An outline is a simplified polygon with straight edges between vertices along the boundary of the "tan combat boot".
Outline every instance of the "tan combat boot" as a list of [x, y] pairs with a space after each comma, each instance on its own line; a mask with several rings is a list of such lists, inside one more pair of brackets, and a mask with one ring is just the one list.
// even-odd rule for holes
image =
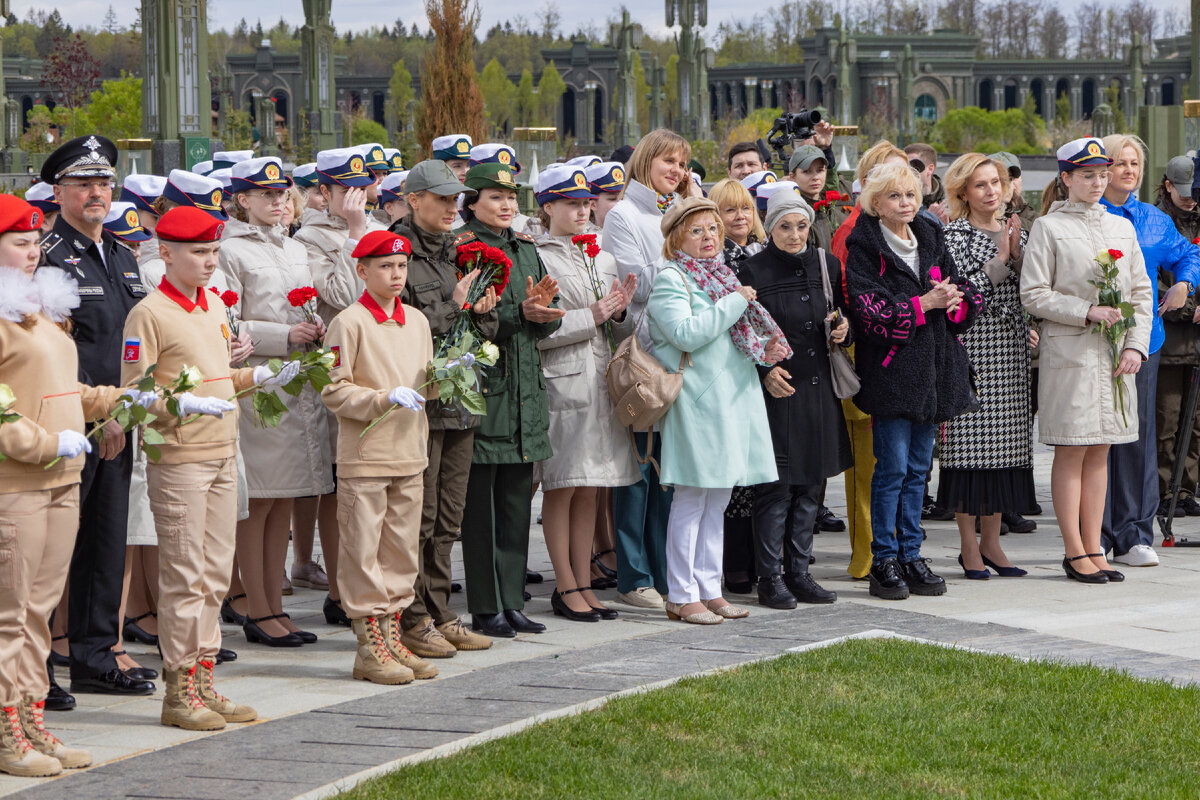
[[445, 636], [434, 626], [432, 618], [427, 616], [422, 618], [417, 625], [401, 632], [400, 637], [401, 642], [414, 653], [425, 658], [450, 658], [457, 654], [457, 648], [447, 640]]
[[19, 711], [23, 730], [26, 739], [39, 753], [54, 758], [66, 769], [76, 769], [90, 766], [92, 762], [91, 754], [83, 750], [69, 748], [46, 729], [44, 723], [45, 697], [39, 698], [27, 695], [23, 698]]
[[358, 647], [353, 669], [353, 678], [386, 685], [395, 685], [411, 683], [414, 679], [413, 671], [396, 660], [392, 655], [387, 642], [386, 623], [382, 624], [380, 618], [374, 617], [351, 619], [351, 627], [358, 640]]
[[163, 725], [198, 731], [222, 730], [227, 724], [221, 715], [207, 707], [200, 697], [197, 682], [197, 664], [192, 664], [184, 668], [175, 670], [164, 668], [165, 692], [160, 720]]
[[487, 636], [473, 632], [466, 628], [462, 621], [461, 617], [457, 617], [452, 620], [437, 626], [437, 630], [459, 651], [473, 651], [489, 649], [492, 645], [492, 639]]
[[0, 772], [22, 777], [42, 777], [60, 774], [64, 768], [57, 759], [37, 751], [25, 736], [22, 724], [20, 710], [17, 706], [7, 706], [0, 709]]
[[257, 719], [257, 713], [255, 709], [249, 706], [235, 703], [215, 690], [213, 673], [214, 665], [213, 661], [200, 659], [197, 663], [197, 688], [200, 699], [207, 708], [219, 714], [228, 723], [235, 723], [248, 722]]
[[439, 671], [435, 665], [413, 653], [401, 640], [401, 616], [400, 611], [381, 617], [381, 622], [386, 623], [386, 639], [389, 651], [395, 660], [412, 670], [416, 679], [421, 680], [436, 677]]

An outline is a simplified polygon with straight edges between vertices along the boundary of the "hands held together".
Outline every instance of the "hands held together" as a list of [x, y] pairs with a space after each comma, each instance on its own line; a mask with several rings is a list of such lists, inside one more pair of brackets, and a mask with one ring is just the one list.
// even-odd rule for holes
[[933, 309], [942, 308], [949, 313], [954, 313], [962, 303], [963, 293], [948, 277], [934, 283], [931, 289], [919, 298], [922, 310], [926, 312]]
[[595, 323], [598, 327], [613, 317], [621, 317], [632, 300], [637, 284], [637, 276], [631, 272], [625, 277], [624, 281], [614, 280], [610, 291], [590, 306]]
[[521, 305], [522, 314], [526, 320], [536, 323], [545, 323], [557, 320], [566, 315], [564, 310], [550, 307], [550, 304], [558, 293], [558, 282], [549, 276], [545, 276], [535, 285], [532, 277], [527, 277], [526, 296]]

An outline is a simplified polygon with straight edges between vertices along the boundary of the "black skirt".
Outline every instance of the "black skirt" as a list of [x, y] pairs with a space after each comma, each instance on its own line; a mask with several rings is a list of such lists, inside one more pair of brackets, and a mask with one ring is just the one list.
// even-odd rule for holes
[[1036, 502], [1035, 488], [1032, 468], [978, 469], [943, 469], [939, 473], [937, 504], [952, 511], [973, 516], [986, 516], [998, 513], [1020, 513], [1034, 506]]

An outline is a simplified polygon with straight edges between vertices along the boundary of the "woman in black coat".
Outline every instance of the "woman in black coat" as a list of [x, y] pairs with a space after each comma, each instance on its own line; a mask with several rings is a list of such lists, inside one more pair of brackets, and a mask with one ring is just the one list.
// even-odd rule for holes
[[984, 300], [965, 278], [960, 277], [937, 224], [917, 216], [922, 191], [916, 174], [907, 165], [887, 164], [873, 169], [860, 200], [863, 212], [847, 240], [846, 284], [856, 342], [856, 368], [862, 384], [854, 404], [873, 417], [873, 443], [877, 463], [872, 480], [871, 503], [873, 563], [869, 574], [871, 594], [886, 599], [905, 599], [912, 593], [938, 596], [946, 591], [945, 582], [930, 570], [920, 551], [923, 535], [919, 524], [926, 478], [930, 468], [936, 425], [971, 409], [973, 395], [968, 354], [956, 335], [968, 329], [980, 312]]
[[[760, 301], [783, 330], [794, 356], [772, 367], [760, 367], [779, 478], [777, 482], [756, 486], [753, 510], [755, 548], [759, 603], [774, 608], [794, 608], [797, 602], [833, 603], [837, 595], [818, 585], [807, 572], [824, 480], [845, 471], [851, 464], [851, 451], [841, 405], [832, 390], [825, 321], [835, 312], [825, 295], [827, 281], [833, 298], [840, 298], [840, 268], [836, 259], [806, 244], [814, 213], [798, 192], [778, 191], [768, 201], [766, 224], [769, 240], [765, 250], [743, 262], [741, 279], [756, 290]], [[835, 344], [844, 343], [850, 331], [846, 318], [837, 315], [828, 339]]]

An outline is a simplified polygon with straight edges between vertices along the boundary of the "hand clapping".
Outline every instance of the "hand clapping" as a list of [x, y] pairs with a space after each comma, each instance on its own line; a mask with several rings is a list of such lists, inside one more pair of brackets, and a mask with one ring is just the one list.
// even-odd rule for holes
[[558, 282], [549, 276], [545, 276], [535, 285], [532, 277], [527, 277], [526, 297], [521, 306], [523, 316], [526, 320], [536, 323], [548, 323], [559, 319], [566, 313], [561, 309], [551, 308], [550, 304], [558, 293]]

